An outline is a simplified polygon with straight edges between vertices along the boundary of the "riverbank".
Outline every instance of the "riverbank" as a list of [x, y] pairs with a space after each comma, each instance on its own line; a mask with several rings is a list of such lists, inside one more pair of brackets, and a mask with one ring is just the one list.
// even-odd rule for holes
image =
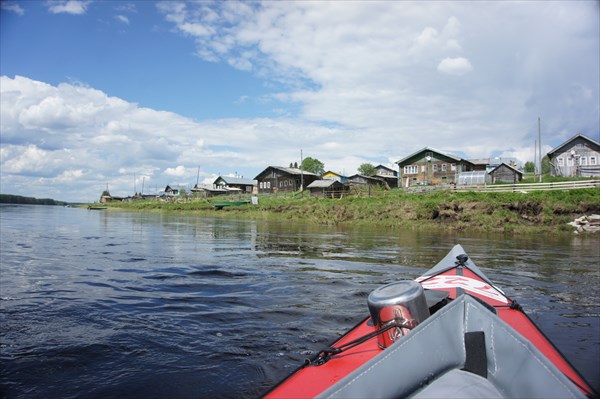
[[224, 197], [194, 199], [166, 202], [156, 200], [107, 203], [109, 210], [117, 209], [143, 211], [189, 212], [200, 216], [253, 219], [258, 220], [276, 220], [326, 225], [375, 225], [385, 228], [462, 230], [515, 233], [520, 232], [559, 232], [572, 234], [574, 230], [568, 223], [582, 216], [600, 213], [600, 188], [563, 191], [543, 191], [524, 193], [486, 193], [441, 191], [428, 193], [407, 193], [397, 190], [376, 192], [370, 197], [355, 196], [338, 199], [320, 199], [297, 195], [270, 197], [259, 197], [259, 204], [227, 207], [219, 210], [214, 207], [215, 203], [224, 201]]

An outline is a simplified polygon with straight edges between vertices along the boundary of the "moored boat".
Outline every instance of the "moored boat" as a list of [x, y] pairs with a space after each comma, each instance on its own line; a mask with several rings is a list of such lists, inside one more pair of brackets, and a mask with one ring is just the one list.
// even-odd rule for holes
[[466, 254], [461, 245], [456, 245], [439, 263], [414, 281], [395, 282], [374, 290], [368, 297], [369, 316], [328, 347], [321, 351], [266, 394], [265, 398], [465, 398], [533, 398], [598, 397], [594, 390], [524, 312], [521, 306], [493, 284]]
[[244, 200], [242, 201], [226, 201], [218, 202], [213, 205], [215, 208], [219, 210], [224, 208], [225, 207], [232, 207], [246, 205], [251, 203], [251, 201]]

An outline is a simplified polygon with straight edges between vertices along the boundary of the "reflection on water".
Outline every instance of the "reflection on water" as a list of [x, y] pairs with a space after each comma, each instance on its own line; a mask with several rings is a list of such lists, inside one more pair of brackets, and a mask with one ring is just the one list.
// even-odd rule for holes
[[112, 212], [32, 206], [0, 206], [1, 251], [0, 322], [1, 396], [31, 398], [62, 397], [257, 397], [303, 361], [367, 315], [366, 298], [371, 290], [394, 280], [415, 278], [442, 258], [455, 243], [460, 243], [487, 275], [521, 303], [532, 318], [596, 388], [599, 384], [600, 324], [599, 271], [600, 248], [597, 237], [506, 236], [459, 233], [437, 234], [411, 231], [325, 227], [298, 224], [209, 219], [176, 214]]

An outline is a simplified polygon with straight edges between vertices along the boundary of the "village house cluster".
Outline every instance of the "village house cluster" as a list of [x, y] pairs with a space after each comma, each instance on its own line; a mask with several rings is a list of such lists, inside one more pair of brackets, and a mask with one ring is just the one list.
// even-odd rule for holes
[[[330, 197], [338, 197], [352, 187], [377, 185], [389, 188], [405, 188], [422, 185], [477, 185], [502, 183], [518, 183], [523, 177], [523, 172], [513, 159], [493, 158], [468, 160], [428, 147], [424, 148], [397, 161], [398, 171], [381, 164], [375, 167], [376, 174], [372, 176], [357, 174], [348, 177], [329, 170], [320, 176], [294, 167], [268, 166], [253, 179], [238, 177], [220, 176], [210, 185], [195, 185], [190, 191], [195, 194], [207, 197], [230, 194], [262, 194], [297, 191], [306, 188], [313, 196]], [[552, 176], [575, 177], [600, 177], [600, 143], [582, 134], [578, 134], [547, 153], [550, 163]], [[164, 189], [164, 195], [171, 196], [180, 194], [184, 187], [169, 185]]]

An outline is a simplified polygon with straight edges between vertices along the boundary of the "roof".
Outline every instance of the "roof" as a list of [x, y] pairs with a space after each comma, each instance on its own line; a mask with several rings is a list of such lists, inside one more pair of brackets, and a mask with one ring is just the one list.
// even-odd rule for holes
[[571, 138], [555, 148], [548, 152], [547, 155], [550, 156], [562, 148], [566, 146], [578, 138], [581, 138], [588, 141], [595, 146], [600, 152], [600, 143], [586, 136], [581, 134], [577, 134]]
[[328, 188], [335, 184], [341, 184], [341, 183], [335, 180], [315, 180], [306, 187], [309, 188]]
[[507, 167], [515, 172], [520, 174], [523, 175], [523, 172], [522, 172], [515, 168], [510, 165], [507, 164], [503, 162], [501, 163], [492, 169], [491, 169], [489, 173], [493, 173], [495, 170], [499, 168], [503, 165]]
[[375, 169], [384, 169], [394, 173], [396, 172], [395, 170], [381, 164], [377, 166], [376, 165]]
[[382, 177], [378, 176], [369, 176], [358, 174], [356, 174], [349, 177], [350, 180], [354, 180], [356, 178], [361, 178], [367, 180], [372, 180], [380, 182], [384, 182], [385, 181]]
[[479, 165], [486, 166], [490, 164], [490, 158], [485, 158], [481, 159], [470, 159], [467, 161], [475, 165]]
[[255, 179], [256, 179], [264, 173], [270, 168], [279, 170], [290, 175], [303, 175], [301, 174], [308, 176], [318, 176], [315, 174], [310, 172], [304, 171], [298, 168], [294, 168], [275, 166], [269, 166], [257, 175]]
[[221, 180], [226, 184], [248, 185], [256, 185], [257, 181], [256, 180], [238, 177], [223, 176], [219, 176], [214, 182], [213, 184], [217, 184], [218, 181]]
[[345, 176], [339, 173], [331, 171], [327, 171], [323, 173], [322, 176], [328, 175], [329, 174], [334, 175], [340, 177], [348, 177], [346, 176]]
[[438, 154], [440, 154], [455, 160], [458, 162], [462, 161], [462, 159], [451, 154], [431, 148], [432, 147], [425, 147], [421, 149], [400, 160], [395, 162], [395, 163], [399, 165], [406, 161], [407, 160], [423, 152], [434, 152]]

